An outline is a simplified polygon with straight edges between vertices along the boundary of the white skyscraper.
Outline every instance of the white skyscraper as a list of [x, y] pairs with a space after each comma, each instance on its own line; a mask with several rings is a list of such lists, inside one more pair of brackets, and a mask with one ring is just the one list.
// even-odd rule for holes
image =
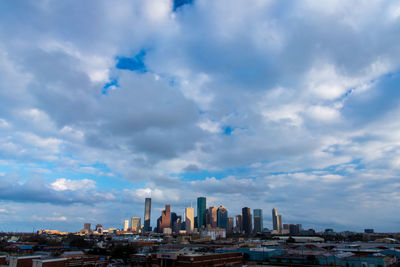
[[128, 231], [129, 229], [129, 220], [124, 220], [124, 224], [123, 231]]
[[194, 228], [194, 208], [190, 207], [187, 207], [185, 210], [185, 223], [186, 231], [189, 233], [193, 232]]

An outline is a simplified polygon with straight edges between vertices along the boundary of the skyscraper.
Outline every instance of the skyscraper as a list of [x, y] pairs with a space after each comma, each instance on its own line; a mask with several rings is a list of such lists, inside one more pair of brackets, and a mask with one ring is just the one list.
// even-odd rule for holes
[[124, 220], [124, 224], [123, 231], [128, 231], [129, 229], [129, 220]]
[[223, 228], [227, 230], [228, 226], [228, 212], [226, 208], [222, 206], [221, 205], [218, 209], [217, 213], [218, 219], [218, 226], [219, 228]]
[[172, 231], [175, 233], [179, 233], [180, 229], [181, 231], [182, 221], [182, 216], [178, 215], [180, 216], [177, 216], [175, 220], [172, 223]]
[[171, 217], [170, 224], [171, 226], [169, 227], [173, 228], [174, 225], [178, 218], [178, 215], [174, 212], [169, 213], [171, 214], [170, 217], [171, 215], [170, 219]]
[[233, 231], [234, 226], [234, 222], [233, 217], [228, 217], [228, 227], [227, 231], [228, 233], [232, 233]]
[[144, 231], [147, 232], [151, 231], [150, 223], [151, 217], [151, 198], [145, 198], [145, 205], [144, 222]]
[[166, 205], [165, 208], [165, 210], [163, 210], [160, 218], [159, 225], [157, 230], [161, 233], [163, 233], [164, 228], [171, 228], [171, 218], [170, 205]]
[[273, 208], [272, 211], [272, 218], [273, 230], [274, 230], [278, 231], [278, 214], [276, 208]]
[[243, 231], [242, 220], [242, 215], [237, 215], [236, 218], [236, 231], [240, 233]]
[[252, 231], [252, 226], [251, 213], [250, 208], [246, 207], [245, 207], [243, 208], [242, 209], [242, 224], [243, 230], [246, 234], [250, 234]]
[[141, 224], [141, 218], [139, 217], [132, 217], [131, 220], [131, 231], [135, 232], [139, 232]]
[[185, 223], [186, 231], [189, 233], [193, 232], [194, 226], [194, 208], [190, 207], [187, 207], [185, 210]]
[[278, 215], [278, 219], [277, 223], [278, 229], [277, 231], [280, 233], [282, 232], [282, 215]]
[[206, 198], [204, 197], [198, 197], [197, 202], [197, 211], [198, 225], [198, 229], [201, 229], [202, 227], [206, 227]]
[[262, 232], [263, 230], [263, 216], [262, 209], [254, 209], [253, 213], [254, 219], [254, 232]]
[[208, 215], [209, 223], [212, 228], [214, 228], [218, 226], [218, 207], [212, 206], [214, 207], [209, 207], [207, 214], [208, 212]]

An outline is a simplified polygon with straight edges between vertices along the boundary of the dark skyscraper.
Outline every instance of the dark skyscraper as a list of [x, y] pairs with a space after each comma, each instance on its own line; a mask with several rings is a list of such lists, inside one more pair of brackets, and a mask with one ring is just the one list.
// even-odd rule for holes
[[273, 208], [272, 211], [272, 218], [273, 230], [274, 230], [278, 231], [278, 214], [276, 208]]
[[254, 223], [254, 232], [262, 232], [263, 230], [263, 216], [262, 209], [254, 209], [254, 215], [253, 213]]
[[234, 221], [233, 217], [229, 217], [228, 220], [228, 224], [227, 233], [232, 233], [234, 228]]
[[145, 205], [144, 222], [144, 231], [147, 232], [151, 231], [150, 223], [151, 215], [151, 198], [146, 198], [145, 201]]
[[226, 208], [222, 206], [220, 206], [217, 211], [217, 216], [218, 220], [217, 220], [219, 229], [220, 228], [223, 228], [227, 230], [228, 228], [228, 212]]
[[198, 197], [197, 202], [197, 211], [198, 225], [198, 229], [201, 229], [203, 226], [206, 227], [206, 198], [204, 197]]
[[242, 224], [243, 230], [246, 234], [250, 234], [252, 231], [252, 226], [251, 213], [250, 208], [246, 207], [245, 206], [242, 210]]

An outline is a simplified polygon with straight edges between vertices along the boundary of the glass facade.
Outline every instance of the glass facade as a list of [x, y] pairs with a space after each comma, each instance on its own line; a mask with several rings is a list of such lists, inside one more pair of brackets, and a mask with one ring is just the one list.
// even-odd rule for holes
[[206, 227], [206, 198], [204, 197], [198, 197], [197, 202], [197, 213], [198, 227], [200, 230], [203, 226]]

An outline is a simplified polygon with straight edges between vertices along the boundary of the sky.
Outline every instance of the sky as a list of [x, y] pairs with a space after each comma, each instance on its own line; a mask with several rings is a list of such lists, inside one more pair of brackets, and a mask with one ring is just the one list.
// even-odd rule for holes
[[173, 0], [101, 1], [12, 0], [0, 2], [0, 231], [32, 231], [40, 229], [56, 229], [64, 231], [79, 231], [86, 222], [121, 228], [124, 220], [134, 216], [144, 217], [144, 197], [152, 197], [152, 227], [166, 204], [171, 204], [171, 210], [182, 216], [185, 207], [196, 206], [196, 197], [207, 196], [207, 206], [226, 206], [230, 218], [240, 214], [242, 207], [263, 208], [265, 227], [271, 228], [271, 209], [276, 207], [284, 223], [301, 223], [304, 228], [363, 231], [364, 227], [386, 232], [400, 231], [400, 3], [396, 1], [360, 1], [314, 0], [292, 1]]

